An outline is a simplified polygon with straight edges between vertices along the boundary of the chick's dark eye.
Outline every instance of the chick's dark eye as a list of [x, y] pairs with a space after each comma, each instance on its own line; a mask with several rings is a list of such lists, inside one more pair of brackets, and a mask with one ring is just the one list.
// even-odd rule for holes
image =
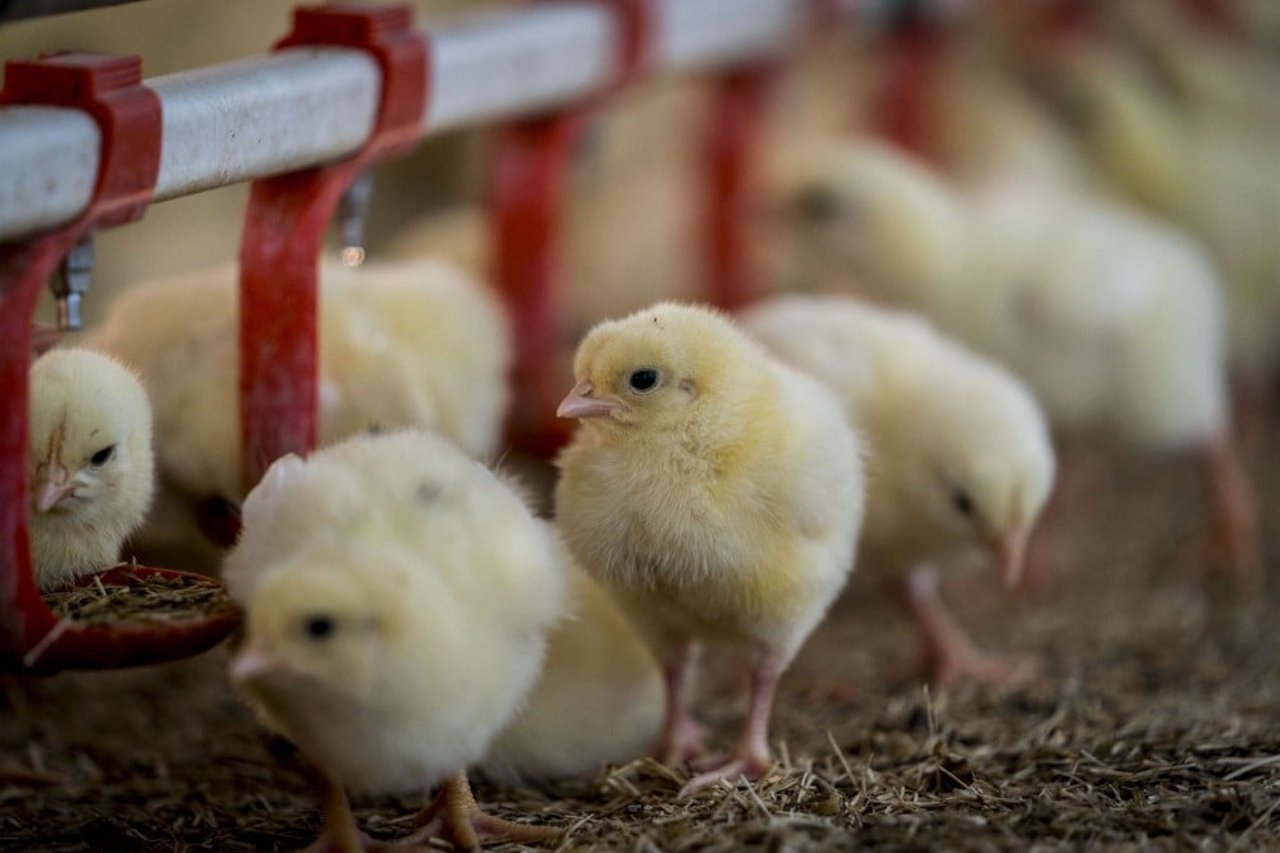
[[658, 373], [655, 369], [645, 368], [633, 372], [629, 378], [629, 385], [632, 390], [639, 392], [645, 392], [651, 390], [657, 385], [658, 379]]
[[801, 190], [795, 197], [795, 207], [800, 216], [810, 222], [818, 224], [830, 223], [841, 217], [845, 212], [843, 203], [834, 191], [820, 185], [810, 185]]
[[321, 640], [329, 637], [336, 631], [336, 622], [332, 617], [324, 615], [314, 615], [306, 618], [303, 625], [306, 634], [312, 639]]
[[115, 449], [115, 445], [110, 445], [95, 452], [90, 458], [90, 463], [96, 467], [100, 467], [106, 464], [113, 457]]
[[956, 511], [965, 516], [970, 517], [974, 515], [976, 508], [975, 504], [971, 496], [965, 491], [961, 489], [953, 490], [952, 500]]

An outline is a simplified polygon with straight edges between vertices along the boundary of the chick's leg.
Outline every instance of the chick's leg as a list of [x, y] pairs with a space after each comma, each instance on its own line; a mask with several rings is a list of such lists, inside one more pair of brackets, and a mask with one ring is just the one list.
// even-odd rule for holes
[[324, 824], [320, 837], [305, 849], [305, 853], [361, 853], [384, 846], [373, 842], [358, 831], [348, 798], [340, 783], [326, 774], [322, 777]]
[[944, 687], [967, 681], [996, 685], [1015, 683], [1029, 678], [1036, 670], [1035, 662], [1029, 658], [1002, 658], [990, 656], [978, 650], [946, 609], [940, 597], [938, 575], [931, 567], [915, 569], [900, 586], [899, 593], [903, 604], [920, 629], [924, 645], [924, 660], [930, 683]]
[[728, 756], [688, 782], [681, 790], [679, 796], [684, 797], [694, 794], [723, 780], [736, 782], [740, 779], [757, 779], [767, 771], [771, 764], [768, 740], [768, 726], [777, 684], [786, 663], [779, 657], [771, 654], [764, 654], [753, 663], [750, 674], [750, 706], [739, 742]]
[[1203, 457], [1203, 477], [1209, 496], [1212, 520], [1210, 529], [1197, 560], [1198, 568], [1206, 573], [1224, 572], [1242, 587], [1253, 587], [1261, 580], [1262, 568], [1261, 546], [1254, 492], [1240, 455], [1238, 446], [1229, 432], [1224, 431], [1206, 446]]
[[465, 772], [460, 772], [446, 783], [433, 800], [419, 815], [419, 831], [401, 841], [399, 845], [427, 845], [434, 839], [444, 840], [461, 849], [474, 849], [487, 841], [500, 841], [527, 844], [548, 840], [562, 834], [560, 829], [521, 824], [488, 815], [477, 805]]
[[681, 764], [700, 755], [703, 747], [704, 729], [689, 713], [687, 697], [690, 665], [693, 659], [693, 645], [686, 641], [673, 646], [664, 657], [663, 668], [666, 701], [663, 727], [653, 753], [658, 761], [669, 766]]

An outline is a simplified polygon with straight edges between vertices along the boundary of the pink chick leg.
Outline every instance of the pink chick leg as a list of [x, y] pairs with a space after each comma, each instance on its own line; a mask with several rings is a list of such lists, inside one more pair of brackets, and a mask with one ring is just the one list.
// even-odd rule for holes
[[1006, 685], [1023, 681], [1035, 674], [1036, 666], [1032, 658], [1002, 658], [990, 656], [978, 650], [946, 609], [940, 597], [938, 575], [931, 567], [914, 570], [899, 587], [902, 602], [921, 631], [924, 647], [924, 661], [929, 681], [936, 686], [945, 687], [968, 681], [991, 685]]
[[763, 775], [770, 767], [771, 761], [767, 735], [772, 706], [777, 684], [783, 668], [777, 658], [766, 654], [752, 665], [750, 676], [750, 707], [739, 742], [731, 753], [688, 782], [679, 793], [679, 797], [688, 797], [723, 780], [735, 782], [742, 778], [753, 780]]
[[531, 844], [551, 839], [563, 834], [561, 829], [520, 824], [492, 816], [482, 811], [475, 799], [465, 772], [460, 772], [447, 782], [432, 801], [418, 816], [420, 830], [397, 843], [401, 850], [407, 845], [422, 845], [425, 849], [434, 840], [445, 840], [458, 849], [474, 849], [486, 842], [508, 842], [520, 844]]
[[689, 665], [692, 658], [692, 644], [685, 642], [675, 647], [666, 655], [663, 667], [666, 701], [663, 727], [653, 753], [654, 757], [664, 765], [676, 766], [699, 756], [703, 750], [704, 728], [689, 714], [687, 698]]
[[1233, 384], [1233, 401], [1235, 430], [1243, 455], [1248, 458], [1256, 458], [1268, 435], [1275, 416], [1276, 393], [1267, 380], [1238, 378]]
[[387, 849], [388, 845], [372, 840], [358, 830], [346, 793], [338, 782], [326, 774], [322, 777], [324, 824], [320, 837], [305, 849], [304, 853], [362, 853]]
[[1205, 575], [1217, 572], [1225, 573], [1243, 588], [1254, 588], [1262, 579], [1261, 544], [1254, 491], [1241, 459], [1238, 445], [1229, 432], [1224, 431], [1205, 447], [1203, 458], [1203, 476], [1210, 503], [1211, 527], [1202, 546], [1197, 568]]

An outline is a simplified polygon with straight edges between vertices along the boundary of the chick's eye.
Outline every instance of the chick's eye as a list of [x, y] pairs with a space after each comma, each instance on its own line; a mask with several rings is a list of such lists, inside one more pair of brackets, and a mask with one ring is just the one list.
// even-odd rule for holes
[[90, 463], [95, 467], [100, 467], [106, 464], [113, 457], [115, 450], [115, 445], [110, 445], [95, 452], [90, 458]]
[[975, 514], [976, 507], [972, 498], [964, 489], [957, 489], [953, 491], [952, 498], [953, 505], [960, 514], [967, 517], [971, 517]]
[[331, 636], [336, 630], [336, 622], [332, 617], [325, 615], [313, 615], [306, 618], [303, 624], [304, 631], [311, 639], [322, 640]]
[[646, 392], [651, 390], [656, 387], [659, 378], [657, 370], [650, 368], [644, 368], [633, 372], [630, 376], [628, 381], [631, 389], [637, 392]]
[[809, 185], [799, 192], [795, 200], [797, 210], [802, 217], [810, 222], [822, 224], [832, 222], [841, 217], [845, 211], [840, 198], [832, 190], [820, 185]]

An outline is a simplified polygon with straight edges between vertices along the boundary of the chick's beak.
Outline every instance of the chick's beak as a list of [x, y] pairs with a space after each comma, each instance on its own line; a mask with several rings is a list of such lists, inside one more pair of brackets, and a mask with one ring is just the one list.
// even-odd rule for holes
[[577, 384], [558, 406], [556, 414], [558, 418], [577, 418], [608, 417], [619, 408], [619, 404], [613, 401], [597, 398], [591, 396], [594, 390], [592, 383], [588, 380], [583, 380]]
[[38, 466], [35, 474], [34, 493], [36, 510], [41, 513], [47, 513], [75, 491], [76, 485], [71, 479], [67, 470], [59, 462], [51, 461]]
[[229, 669], [229, 674], [232, 682], [243, 683], [258, 680], [278, 668], [279, 662], [273, 648], [263, 641], [256, 641], [244, 645], [233, 659]]
[[989, 546], [999, 565], [1007, 589], [1016, 589], [1021, 583], [1025, 572], [1027, 537], [1027, 533], [1022, 530], [1015, 530], [994, 535], [989, 542]]

